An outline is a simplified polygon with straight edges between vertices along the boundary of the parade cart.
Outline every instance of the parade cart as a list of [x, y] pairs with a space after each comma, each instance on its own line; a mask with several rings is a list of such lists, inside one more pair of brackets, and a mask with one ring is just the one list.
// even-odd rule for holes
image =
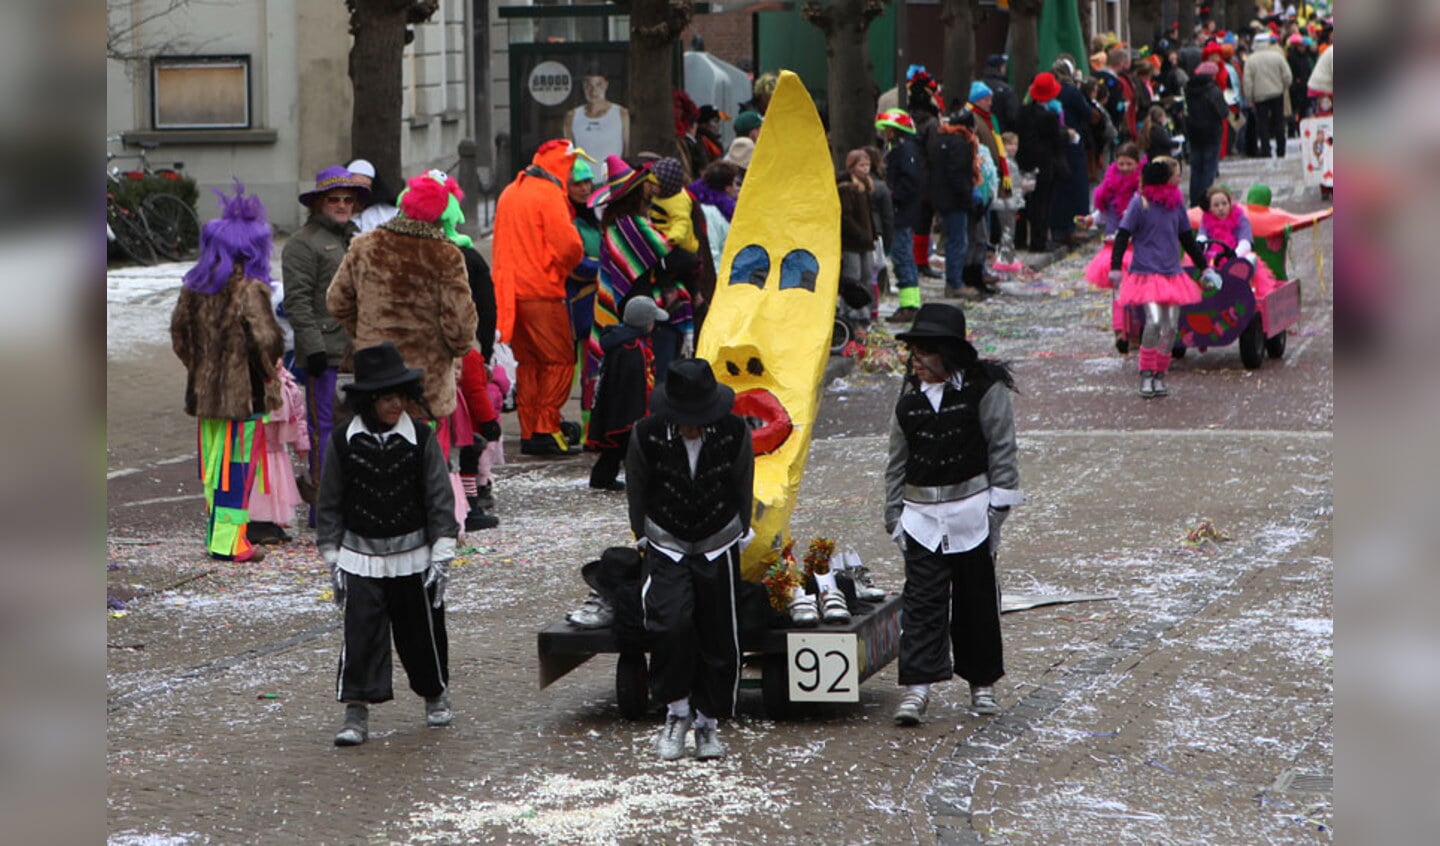
[[[1222, 277], [1222, 287], [1216, 291], [1204, 290], [1202, 302], [1182, 307], [1172, 356], [1180, 359], [1190, 347], [1201, 351], [1238, 342], [1242, 362], [1247, 369], [1260, 368], [1266, 355], [1279, 360], [1285, 353], [1289, 328], [1298, 322], [1300, 314], [1300, 279], [1289, 276], [1288, 253], [1292, 235], [1333, 215], [1333, 208], [1307, 214], [1296, 214], [1270, 207], [1270, 190], [1259, 183], [1250, 189], [1245, 208], [1253, 232], [1255, 256], [1266, 264], [1279, 284], [1267, 296], [1257, 297], [1252, 286], [1254, 269], [1223, 245], [1212, 242], [1206, 244], [1213, 264]], [[1145, 319], [1142, 307], [1116, 307], [1121, 331], [1115, 346], [1122, 355], [1139, 342]], [[1198, 207], [1188, 210], [1192, 228], [1199, 229], [1202, 212]], [[1199, 273], [1187, 264], [1187, 271], [1198, 278]]]
[[[898, 657], [901, 597], [892, 593], [879, 602], [852, 602], [852, 618], [848, 624], [815, 626], [806, 628], [770, 628], [742, 636], [743, 662], [748, 671], [758, 671], [760, 679], [742, 678], [742, 687], [759, 686], [766, 715], [773, 719], [784, 719], [795, 711], [797, 704], [811, 702], [859, 702], [859, 685]], [[650, 713], [647, 652], [634, 648], [623, 649], [611, 628], [581, 629], [564, 620], [546, 627], [537, 636], [540, 688], [545, 688], [597, 654], [616, 653], [616, 700], [623, 717], [641, 720]]]
[[[1260, 367], [1266, 354], [1277, 359], [1284, 356], [1288, 329], [1298, 322], [1300, 311], [1299, 280], [1285, 280], [1265, 297], [1258, 299], [1250, 284], [1255, 267], [1222, 244], [1212, 242], [1206, 246], [1212, 256], [1211, 263], [1222, 279], [1222, 286], [1217, 290], [1203, 289], [1202, 301], [1181, 307], [1172, 356], [1182, 357], [1187, 349], [1194, 348], [1201, 351], [1238, 342], [1242, 362], [1248, 370]], [[1144, 308], [1137, 306], [1124, 307], [1122, 340], [1126, 347], [1139, 343], [1145, 322]], [[1197, 279], [1201, 271], [1187, 265], [1187, 272]]]

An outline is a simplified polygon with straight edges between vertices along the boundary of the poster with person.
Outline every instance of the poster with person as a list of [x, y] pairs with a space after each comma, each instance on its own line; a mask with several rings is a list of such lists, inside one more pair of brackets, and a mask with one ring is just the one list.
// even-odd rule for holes
[[627, 44], [559, 44], [511, 45], [512, 95], [512, 144], [513, 170], [525, 167], [541, 143], [552, 138], [569, 138], [586, 151], [597, 163], [592, 166], [597, 184], [603, 184], [605, 158], [611, 154], [624, 157], [634, 152], [630, 148], [630, 113], [624, 104], [628, 62]]

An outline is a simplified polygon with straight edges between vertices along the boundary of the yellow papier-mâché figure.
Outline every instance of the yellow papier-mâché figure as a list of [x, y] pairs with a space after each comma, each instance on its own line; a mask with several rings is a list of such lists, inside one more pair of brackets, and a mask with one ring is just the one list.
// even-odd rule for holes
[[735, 389], [734, 413], [749, 420], [755, 454], [753, 539], [742, 556], [742, 576], [757, 582], [789, 539], [789, 523], [807, 459], [834, 324], [841, 259], [840, 209], [835, 172], [824, 130], [810, 95], [796, 74], [782, 70], [745, 178], [719, 267], [715, 293], [697, 345], [697, 356], [711, 361], [717, 379]]

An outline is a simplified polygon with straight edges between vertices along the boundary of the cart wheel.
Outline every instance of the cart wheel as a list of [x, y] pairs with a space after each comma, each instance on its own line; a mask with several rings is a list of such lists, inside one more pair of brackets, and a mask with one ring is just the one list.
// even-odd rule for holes
[[1265, 340], [1265, 350], [1269, 357], [1277, 360], [1283, 358], [1286, 349], [1287, 343], [1288, 330], [1282, 330], [1282, 332]]
[[1115, 341], [1115, 347], [1119, 353], [1123, 355], [1128, 354], [1130, 347], [1129, 339], [1122, 337], [1117, 337]]
[[838, 317], [835, 317], [830, 350], [831, 354], [838, 354], [842, 352], [853, 336], [853, 332], [848, 322]]
[[786, 720], [791, 712], [791, 705], [789, 701], [786, 656], [782, 654], [766, 655], [762, 662], [762, 695], [765, 712], [769, 718], [776, 720]]
[[616, 696], [620, 712], [626, 719], [637, 720], [645, 716], [649, 708], [648, 671], [645, 653], [621, 653], [618, 658], [616, 668]]
[[1171, 353], [1173, 359], [1177, 360], [1185, 357], [1187, 350], [1187, 348], [1183, 346], [1174, 346]]
[[1263, 331], [1263, 322], [1257, 314], [1242, 332], [1238, 340], [1242, 362], [1246, 369], [1255, 369], [1260, 367], [1263, 362], [1263, 358], [1266, 340]]

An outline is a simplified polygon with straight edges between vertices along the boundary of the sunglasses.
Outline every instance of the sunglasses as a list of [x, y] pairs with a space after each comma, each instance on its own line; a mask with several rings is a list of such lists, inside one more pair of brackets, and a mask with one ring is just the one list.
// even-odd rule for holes
[[348, 195], [339, 195], [335, 196], [328, 196], [323, 199], [325, 203], [331, 205], [348, 205], [352, 206], [356, 204], [356, 197]]

